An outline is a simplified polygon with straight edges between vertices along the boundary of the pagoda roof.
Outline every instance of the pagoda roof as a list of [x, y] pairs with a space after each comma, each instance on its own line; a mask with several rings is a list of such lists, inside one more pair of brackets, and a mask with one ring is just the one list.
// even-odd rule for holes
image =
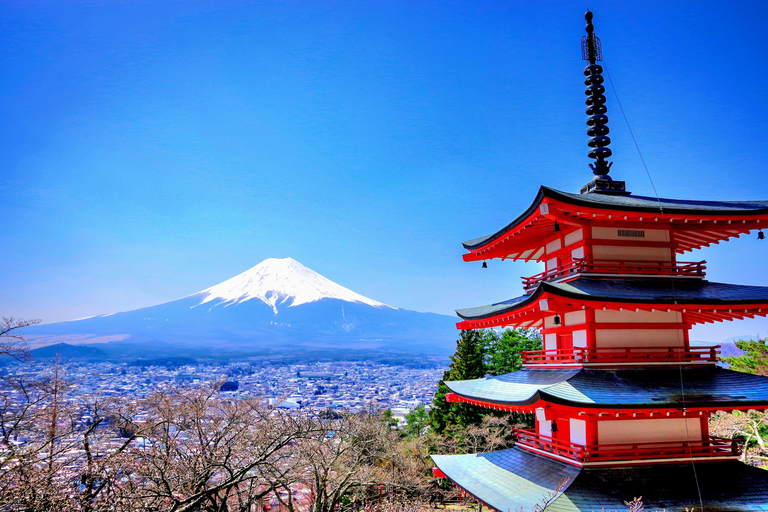
[[[581, 309], [582, 307], [614, 309], [629, 307], [644, 309], [666, 309], [672, 306], [685, 311], [693, 323], [708, 322], [738, 318], [768, 315], [768, 287], [709, 282], [704, 280], [640, 279], [615, 280], [583, 277], [567, 282], [541, 282], [532, 293], [488, 305], [457, 310], [457, 315], [464, 321], [458, 324], [458, 328], [478, 328], [505, 325], [515, 325], [527, 323], [532, 327], [541, 321], [541, 317], [558, 307], [563, 311]], [[543, 310], [540, 301], [547, 298], [547, 310]], [[765, 312], [760, 306], [766, 305]]]
[[571, 485], [582, 469], [578, 467], [533, 454], [521, 449], [514, 448], [500, 451], [477, 454], [453, 455], [432, 455], [432, 459], [445, 475], [476, 498], [497, 510], [505, 511], [531, 510], [542, 498], [552, 494], [563, 494], [556, 489], [564, 482]]
[[507, 450], [478, 454], [454, 455], [432, 455], [434, 462], [446, 476], [480, 501], [499, 511], [525, 511], [542, 510], [543, 504], [548, 502], [545, 512], [583, 512], [626, 509], [625, 502], [641, 496], [645, 510], [700, 510], [699, 495], [707, 512], [742, 511], [768, 511], [768, 472], [736, 461], [722, 461], [693, 464], [686, 463], [610, 468], [580, 468], [535, 454], [516, 447]]
[[490, 406], [529, 406], [543, 402], [580, 408], [611, 409], [662, 409], [683, 404], [689, 408], [765, 408], [768, 404], [768, 378], [714, 367], [688, 367], [666, 366], [653, 368], [608, 370], [602, 369], [525, 369], [500, 376], [495, 376], [478, 379], [445, 382], [449, 389], [460, 398]]
[[498, 257], [520, 259], [540, 259], [544, 254], [527, 253], [538, 247], [544, 238], [552, 233], [554, 222], [578, 225], [608, 221], [612, 224], [643, 223], [663, 227], [663, 223], [672, 223], [692, 231], [706, 231], [689, 237], [684, 236], [674, 241], [675, 251], [682, 252], [698, 248], [759, 228], [759, 219], [768, 220], [768, 201], [708, 201], [673, 199], [631, 195], [627, 196], [594, 193], [584, 194], [569, 193], [542, 186], [532, 204], [521, 214], [510, 223], [495, 233], [467, 241], [462, 244], [470, 253], [463, 256], [468, 261]]

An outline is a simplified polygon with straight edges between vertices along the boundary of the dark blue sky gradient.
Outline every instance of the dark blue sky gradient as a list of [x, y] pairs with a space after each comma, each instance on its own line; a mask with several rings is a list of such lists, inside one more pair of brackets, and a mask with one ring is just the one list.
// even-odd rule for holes
[[[250, 2], [220, 1], [73, 2], [24, 0], [0, 2], [0, 142], [2, 223], [0, 257], [0, 314], [40, 318], [49, 322], [148, 306], [188, 295], [240, 273], [266, 258], [289, 256], [360, 294], [403, 308], [444, 313], [520, 295], [519, 276], [538, 273], [538, 265], [493, 262], [482, 272], [479, 263], [462, 263], [460, 242], [498, 230], [529, 205], [541, 183], [572, 192], [589, 180], [580, 44], [586, 7], [592, 8], [607, 65], [660, 195], [694, 199], [768, 199], [768, 87], [768, 4], [743, 2], [731, 7], [712, 2]], [[751, 235], [680, 259], [708, 259], [711, 280], [768, 285], [767, 243]], [[639, 195], [654, 195], [610, 87], [607, 96], [615, 162], [613, 174]], [[768, 320], [754, 320], [695, 330], [692, 339], [721, 339], [740, 334], [767, 334]]]

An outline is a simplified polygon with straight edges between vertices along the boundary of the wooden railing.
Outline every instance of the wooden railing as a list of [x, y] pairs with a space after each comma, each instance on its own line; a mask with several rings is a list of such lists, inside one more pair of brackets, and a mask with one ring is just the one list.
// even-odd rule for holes
[[718, 359], [720, 346], [693, 347], [642, 347], [620, 348], [582, 348], [527, 351], [521, 351], [524, 365], [568, 364], [573, 365], [600, 365], [626, 363], [687, 363], [691, 362], [704, 363], [716, 363]]
[[548, 436], [538, 435], [533, 430], [515, 429], [515, 436], [518, 444], [550, 453], [582, 463], [649, 460], [668, 458], [712, 457], [732, 457], [740, 455], [740, 447], [735, 440], [717, 437], [707, 437], [701, 440], [689, 441], [674, 441], [588, 445], [582, 445], [556, 439]]
[[538, 449], [544, 451], [583, 463], [586, 454], [587, 446], [559, 440], [554, 438], [541, 435], [537, 435], [533, 429], [514, 429], [514, 435], [516, 439], [516, 443], [525, 446]]
[[629, 261], [615, 260], [600, 260], [574, 259], [568, 263], [530, 277], [522, 277], [524, 291], [529, 291], [533, 289], [541, 282], [562, 279], [583, 274], [617, 275], [622, 276], [633, 275], [655, 277], [661, 276], [670, 277], [704, 278], [706, 268], [706, 261], [692, 262]]

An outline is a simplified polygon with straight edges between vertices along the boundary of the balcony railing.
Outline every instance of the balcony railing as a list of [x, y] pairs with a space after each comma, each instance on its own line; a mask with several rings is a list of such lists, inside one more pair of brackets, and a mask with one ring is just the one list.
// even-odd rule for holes
[[694, 262], [627, 261], [615, 260], [600, 260], [574, 259], [568, 263], [530, 277], [522, 277], [524, 291], [532, 291], [541, 281], [550, 281], [564, 279], [584, 274], [630, 276], [653, 277], [674, 277], [701, 278], [705, 277], [706, 261]]
[[569, 459], [584, 465], [625, 461], [639, 461], [660, 459], [693, 458], [728, 458], [737, 457], [740, 453], [740, 447], [735, 440], [716, 437], [707, 437], [701, 440], [689, 441], [674, 441], [588, 445], [582, 445], [556, 439], [548, 436], [538, 435], [532, 430], [517, 429], [515, 432], [517, 444]]
[[527, 366], [532, 365], [580, 365], [584, 366], [597, 365], [660, 363], [716, 363], [720, 352], [720, 345], [715, 346], [695, 347], [641, 347], [619, 348], [582, 348], [529, 351], [522, 351], [523, 364]]
[[559, 440], [554, 438], [541, 435], [537, 435], [533, 429], [514, 429], [514, 435], [516, 439], [516, 444], [544, 451], [582, 463], [584, 462], [587, 451], [587, 446]]

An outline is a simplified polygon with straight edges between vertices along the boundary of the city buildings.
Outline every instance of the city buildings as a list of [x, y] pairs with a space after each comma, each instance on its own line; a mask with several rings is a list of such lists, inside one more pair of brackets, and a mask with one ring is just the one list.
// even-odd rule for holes
[[[444, 369], [443, 364], [427, 365], [422, 368], [413, 368], [401, 365], [388, 365], [365, 361], [316, 362], [309, 364], [277, 364], [241, 362], [233, 363], [192, 363], [181, 365], [136, 362], [132, 363], [95, 362], [91, 363], [73, 361], [62, 364], [61, 373], [64, 379], [75, 384], [76, 391], [69, 398], [75, 400], [82, 395], [120, 396], [130, 400], [138, 400], [170, 387], [196, 386], [228, 381], [237, 384], [236, 389], [224, 393], [235, 398], [256, 398], [275, 405], [288, 401], [296, 405], [297, 410], [308, 413], [329, 408], [354, 411], [392, 409], [409, 411], [420, 405], [430, 404]], [[46, 379], [52, 368], [47, 361], [32, 364], [14, 365], [5, 369], [5, 377], [12, 381], [34, 382]], [[12, 403], [22, 401], [19, 390], [7, 385], [3, 390], [4, 396]]]

